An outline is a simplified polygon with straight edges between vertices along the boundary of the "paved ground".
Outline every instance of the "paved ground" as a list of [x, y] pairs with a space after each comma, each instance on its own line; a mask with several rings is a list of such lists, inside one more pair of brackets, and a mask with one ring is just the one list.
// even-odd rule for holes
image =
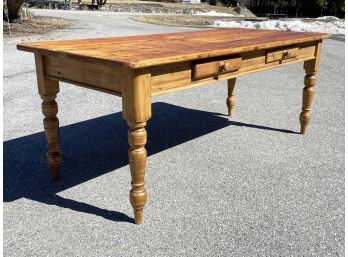
[[[62, 149], [64, 154], [63, 179], [53, 184], [49, 179], [45, 158], [45, 144], [42, 131], [42, 118], [37, 90], [32, 55], [15, 50], [15, 43], [21, 40], [33, 40], [38, 38], [6, 39], [4, 48], [4, 256], [242, 256], [343, 256], [344, 250], [344, 43], [337, 40], [327, 40], [324, 46], [313, 118], [308, 135], [302, 136], [296, 133], [299, 129], [298, 115], [300, 110], [304, 74], [300, 64], [252, 75], [238, 79], [236, 114], [231, 122], [225, 116], [226, 84], [220, 83], [154, 98], [153, 117], [148, 126], [149, 133], [147, 179], [149, 202], [145, 211], [145, 224], [138, 226], [132, 224], [132, 210], [128, 200], [130, 181], [127, 159], [126, 125], [121, 116], [121, 102], [118, 98], [97, 92], [63, 84], [58, 99]], [[40, 10], [38, 14], [60, 16], [76, 20], [74, 27], [54, 34], [44, 36], [39, 39], [95, 37], [182, 31], [190, 29], [142, 24], [128, 19], [128, 15], [119, 13], [71, 12]]]

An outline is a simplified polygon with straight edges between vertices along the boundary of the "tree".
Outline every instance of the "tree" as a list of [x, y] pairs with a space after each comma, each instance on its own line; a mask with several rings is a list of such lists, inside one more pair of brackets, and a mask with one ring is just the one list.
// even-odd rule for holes
[[274, 12], [276, 8], [280, 12], [286, 13], [290, 17], [298, 17], [298, 15], [304, 17], [315, 17], [327, 15], [332, 15], [343, 18], [345, 13], [345, 0], [237, 0], [241, 5], [247, 7], [253, 12], [261, 15], [267, 13]]
[[338, 14], [342, 16], [344, 16], [345, 8], [345, 1], [343, 0], [326, 0], [328, 1], [327, 8], [329, 12], [330, 15], [334, 14]]
[[7, 1], [8, 17], [10, 21], [21, 18], [20, 17], [20, 11], [22, 4], [23, 6], [24, 0], [5, 0]]

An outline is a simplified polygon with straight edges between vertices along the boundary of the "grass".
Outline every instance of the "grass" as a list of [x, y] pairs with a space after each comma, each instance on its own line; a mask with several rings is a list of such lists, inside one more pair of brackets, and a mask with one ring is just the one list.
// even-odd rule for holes
[[[179, 3], [157, 2], [151, 1], [129, 0], [107, 0], [106, 6], [107, 5], [114, 5], [112, 4], [119, 5], [117, 4], [123, 5], [127, 5], [127, 4], [131, 5], [135, 4], [144, 5], [148, 5], [159, 6], [165, 8], [187, 9], [193, 9], [199, 11], [214, 11], [222, 13], [227, 13], [235, 15], [239, 15], [231, 8], [222, 6], [214, 6], [207, 4], [199, 4]], [[86, 4], [90, 4], [92, 0], [82, 0], [82, 3]], [[77, 0], [73, 0], [72, 2], [77, 4]]]
[[216, 20], [223, 21], [229, 21], [248, 20], [244, 17], [232, 17], [210, 16], [188, 15], [147, 15], [145, 16], [133, 16], [132, 19], [136, 21], [160, 25], [173, 26], [197, 27], [208, 27], [212, 25]]

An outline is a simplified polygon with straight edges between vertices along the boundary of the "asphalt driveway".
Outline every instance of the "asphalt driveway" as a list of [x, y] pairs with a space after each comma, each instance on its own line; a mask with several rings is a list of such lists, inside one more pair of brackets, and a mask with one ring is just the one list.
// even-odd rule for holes
[[46, 149], [42, 126], [41, 101], [37, 92], [33, 54], [16, 51], [15, 44], [23, 40], [44, 40], [68, 38], [80, 38], [159, 33], [194, 30], [189, 28], [166, 27], [135, 22], [129, 19], [129, 14], [98, 12], [35, 10], [37, 14], [74, 19], [73, 27], [44, 36], [6, 39], [4, 47], [4, 256], [261, 256], [344, 256], [344, 42], [331, 39], [324, 43], [311, 124], [307, 136], [298, 135], [304, 72], [301, 63], [243, 77], [237, 79], [235, 116], [231, 120], [227, 118], [225, 102], [227, 91], [226, 83], [219, 83], [153, 98], [153, 117], [148, 124], [149, 154], [146, 179], [149, 199], [145, 212], [144, 224], [137, 226], [132, 223], [132, 209], [129, 203], [130, 177], [127, 162], [127, 126], [121, 116], [121, 98], [62, 83], [58, 98], [61, 140], [63, 154], [62, 179], [56, 183], [50, 180], [45, 158]]

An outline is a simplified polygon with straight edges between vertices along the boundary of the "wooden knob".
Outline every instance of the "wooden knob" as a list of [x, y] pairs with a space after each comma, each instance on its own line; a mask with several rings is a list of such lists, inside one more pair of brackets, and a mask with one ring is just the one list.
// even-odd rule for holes
[[230, 70], [230, 66], [229, 63], [225, 63], [224, 65], [224, 69], [225, 71], [229, 71]]
[[221, 72], [225, 71], [226, 67], [225, 66], [225, 62], [224, 61], [220, 61], [219, 64], [219, 72]]
[[289, 55], [289, 54], [288, 50], [284, 50], [283, 55], [283, 57], [288, 57]]

